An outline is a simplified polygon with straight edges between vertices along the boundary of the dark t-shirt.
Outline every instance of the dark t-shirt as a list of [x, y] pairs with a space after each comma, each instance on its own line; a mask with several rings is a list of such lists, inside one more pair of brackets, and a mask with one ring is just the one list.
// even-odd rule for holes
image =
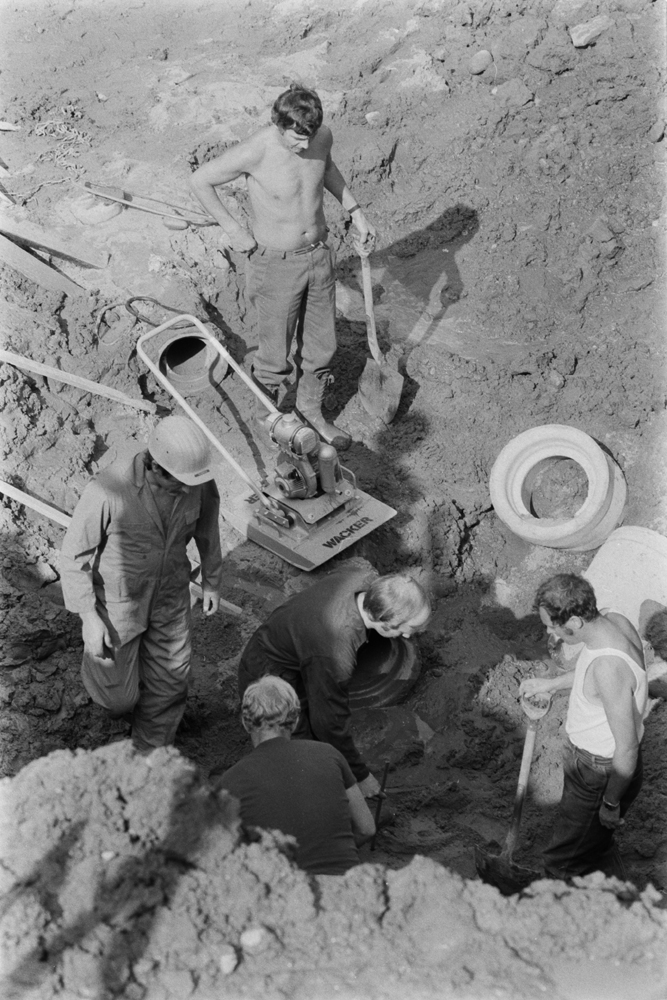
[[240, 800], [240, 814], [244, 825], [278, 830], [295, 837], [298, 843], [297, 862], [301, 868], [313, 874], [341, 874], [360, 862], [352, 831], [349, 803], [345, 790], [355, 785], [355, 779], [344, 757], [331, 745], [307, 740], [290, 741], [280, 736], [260, 743], [249, 755], [224, 773], [219, 784]]
[[370, 773], [355, 745], [351, 734], [348, 689], [360, 646], [367, 640], [367, 633], [357, 607], [357, 595], [368, 587], [377, 574], [368, 571], [347, 569], [332, 573], [294, 596], [273, 612], [268, 619], [252, 636], [243, 652], [239, 668], [239, 689], [241, 697], [248, 684], [268, 673], [281, 676], [293, 684], [299, 694], [310, 730], [307, 735], [336, 747], [344, 756], [359, 782]]

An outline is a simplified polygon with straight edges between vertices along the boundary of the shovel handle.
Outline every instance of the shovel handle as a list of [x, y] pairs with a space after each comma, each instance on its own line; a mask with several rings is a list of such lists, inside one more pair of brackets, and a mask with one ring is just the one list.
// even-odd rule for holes
[[360, 255], [363, 290], [366, 314], [367, 334], [370, 351], [374, 359], [378, 364], [383, 365], [384, 358], [378, 344], [374, 314], [371, 269], [369, 257]]
[[511, 825], [506, 838], [504, 851], [510, 858], [517, 841], [532, 759], [536, 737], [537, 720], [531, 720], [528, 726], [525, 739]]

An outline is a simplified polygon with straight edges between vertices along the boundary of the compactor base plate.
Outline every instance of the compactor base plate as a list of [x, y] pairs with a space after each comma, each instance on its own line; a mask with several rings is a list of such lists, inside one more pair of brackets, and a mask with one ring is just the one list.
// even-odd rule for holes
[[255, 494], [248, 490], [231, 499], [225, 498], [221, 507], [221, 516], [245, 537], [271, 551], [300, 569], [310, 572], [395, 516], [397, 511], [354, 486], [347, 502], [330, 510], [313, 522], [306, 522], [298, 513], [300, 504], [312, 511], [312, 501], [286, 500], [283, 508], [295, 522], [286, 527], [272, 522], [263, 516], [261, 505]]

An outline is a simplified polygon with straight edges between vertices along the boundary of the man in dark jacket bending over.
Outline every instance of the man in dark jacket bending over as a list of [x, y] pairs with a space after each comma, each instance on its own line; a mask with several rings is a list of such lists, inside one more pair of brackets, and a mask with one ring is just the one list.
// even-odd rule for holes
[[243, 652], [239, 666], [239, 691], [241, 698], [250, 683], [267, 674], [278, 675], [295, 687], [301, 703], [301, 717], [294, 733], [295, 738], [313, 739], [329, 743], [340, 751], [347, 761], [365, 798], [378, 795], [379, 784], [360, 756], [350, 732], [349, 684], [356, 665], [358, 650], [367, 639], [367, 630], [372, 628], [385, 638], [408, 637], [425, 626], [430, 616], [430, 601], [419, 584], [407, 575], [378, 576], [373, 572], [346, 569], [333, 573], [291, 598], [273, 612], [265, 624], [254, 633]]

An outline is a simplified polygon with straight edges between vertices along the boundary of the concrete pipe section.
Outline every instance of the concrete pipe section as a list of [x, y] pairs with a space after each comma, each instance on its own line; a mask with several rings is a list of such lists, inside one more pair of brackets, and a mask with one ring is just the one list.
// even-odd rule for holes
[[[625, 615], [642, 635], [646, 622], [655, 611], [667, 607], [667, 537], [648, 528], [631, 525], [621, 527], [613, 531], [595, 555], [583, 575], [594, 588], [598, 608], [603, 611], [609, 610]], [[559, 648], [560, 663], [566, 664], [575, 661], [584, 644], [567, 645], [562, 643]], [[653, 660], [647, 659], [648, 666]]]
[[172, 332], [160, 346], [158, 352], [160, 370], [178, 392], [185, 396], [198, 394], [211, 385], [217, 385], [223, 380], [228, 368], [227, 364], [211, 344], [201, 337], [194, 326], [188, 329]]
[[[575, 551], [585, 551], [599, 547], [622, 519], [626, 503], [627, 489], [623, 473], [613, 459], [603, 451], [591, 437], [579, 429], [565, 425], [552, 424], [529, 429], [516, 437], [502, 449], [492, 468], [489, 485], [492, 502], [498, 516], [516, 535], [533, 544]], [[537, 517], [532, 508], [531, 478], [548, 463], [560, 461], [565, 458], [570, 459], [582, 469], [588, 484], [586, 498], [575, 514], [564, 517]]]
[[381, 636], [373, 630], [369, 630], [367, 642], [359, 649], [356, 667], [349, 686], [349, 701], [351, 709], [382, 708], [397, 704], [406, 698], [415, 684], [421, 669], [421, 659], [417, 645], [413, 640], [400, 637], [390, 639]]
[[632, 525], [619, 528], [612, 533], [594, 557], [584, 574], [595, 590], [598, 607], [623, 613], [637, 629], [643, 625], [642, 607], [650, 602], [667, 608], [667, 537], [648, 528]]

